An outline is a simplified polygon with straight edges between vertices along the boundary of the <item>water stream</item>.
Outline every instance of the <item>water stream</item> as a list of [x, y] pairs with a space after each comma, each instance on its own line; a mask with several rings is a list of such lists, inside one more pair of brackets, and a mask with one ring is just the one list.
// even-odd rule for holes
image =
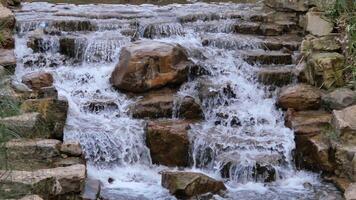
[[[84, 149], [88, 163], [88, 177], [103, 181], [103, 197], [110, 199], [160, 199], [164, 200], [175, 199], [161, 184], [160, 172], [169, 167], [153, 165], [145, 142], [144, 121], [133, 119], [128, 111], [128, 106], [138, 100], [116, 90], [109, 84], [109, 78], [119, 58], [120, 49], [135, 39], [147, 39], [178, 43], [187, 49], [193, 62], [202, 64], [209, 75], [192, 79], [180, 87], [177, 97], [187, 95], [201, 100], [205, 117], [202, 122], [194, 124], [189, 132], [191, 144], [191, 166], [184, 171], [200, 171], [220, 180], [224, 180], [228, 188], [227, 193], [222, 197], [215, 195], [214, 199], [240, 199], [244, 200], [265, 199], [341, 199], [340, 195], [332, 185], [322, 182], [317, 174], [295, 170], [292, 152], [295, 146], [293, 132], [284, 126], [283, 113], [275, 107], [275, 91], [256, 82], [257, 65], [251, 65], [244, 61], [241, 51], [262, 49], [259, 37], [233, 33], [235, 24], [244, 20], [236, 17], [236, 12], [247, 18], [252, 12], [263, 12], [259, 4], [215, 3], [173, 4], [161, 6], [148, 4], [138, 5], [99, 4], [93, 5], [54, 4], [37, 2], [38, 3], [24, 3], [22, 8], [16, 14], [17, 23], [16, 54], [18, 62], [15, 78], [20, 81], [23, 75], [35, 71], [49, 71], [54, 75], [56, 87], [60, 98], [68, 99], [69, 107], [64, 140], [72, 140], [79, 141]], [[210, 91], [216, 94], [214, 98], [201, 98], [200, 93], [202, 82], [211, 84]], [[28, 48], [27, 42], [39, 35], [41, 39], [38, 52]], [[60, 38], [67, 38], [67, 49], [64, 53]], [[265, 182], [272, 172], [277, 180]], [[212, 42], [203, 46], [203, 40], [209, 38]], [[116, 180], [111, 184], [106, 180], [110, 177]]]

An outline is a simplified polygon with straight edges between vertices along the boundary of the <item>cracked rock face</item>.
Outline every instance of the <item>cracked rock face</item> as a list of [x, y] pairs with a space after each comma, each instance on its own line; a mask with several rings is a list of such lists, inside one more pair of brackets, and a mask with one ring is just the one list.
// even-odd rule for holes
[[190, 62], [185, 50], [181, 46], [164, 42], [148, 41], [137, 41], [130, 45], [123, 48], [120, 55], [120, 61], [111, 76], [111, 83], [117, 88], [121, 90], [138, 93], [141, 92], [145, 92], [150, 90], [160, 88], [169, 85], [176, 86], [181, 84], [187, 80]]

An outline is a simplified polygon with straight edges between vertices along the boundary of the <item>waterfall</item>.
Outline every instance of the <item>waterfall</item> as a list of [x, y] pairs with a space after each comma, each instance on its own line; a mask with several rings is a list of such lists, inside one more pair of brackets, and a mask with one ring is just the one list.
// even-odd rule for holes
[[[252, 64], [246, 61], [244, 51], [265, 50], [261, 36], [236, 34], [236, 27], [250, 17], [251, 12], [263, 12], [260, 4], [212, 3], [176, 4], [161, 6], [147, 4], [139, 5], [93, 5], [53, 4], [39, 3], [24, 3], [21, 11], [17, 12], [16, 54], [18, 62], [15, 78], [20, 80], [22, 75], [35, 71], [49, 71], [54, 75], [56, 87], [60, 98], [68, 99], [69, 107], [64, 139], [79, 141], [83, 148], [88, 162], [88, 176], [103, 182], [103, 195], [109, 199], [176, 199], [160, 186], [160, 171], [167, 169], [174, 170], [178, 169], [152, 164], [150, 152], [145, 142], [145, 121], [132, 118], [128, 108], [140, 98], [132, 97], [114, 89], [109, 82], [110, 75], [118, 61], [121, 48], [138, 39], [148, 39], [180, 44], [186, 49], [192, 61], [204, 67], [206, 74], [199, 77], [191, 77], [189, 81], [182, 85], [177, 93], [174, 107], [179, 109], [179, 97], [189, 96], [201, 103], [205, 119], [192, 125], [189, 131], [189, 138], [191, 145], [190, 166], [182, 170], [203, 172], [226, 183], [228, 191], [223, 198], [216, 195], [216, 199], [321, 199], [335, 188], [320, 181], [317, 174], [295, 170], [292, 152], [295, 147], [293, 131], [284, 126], [283, 113], [275, 107], [277, 89], [260, 84], [257, 80], [257, 71], [263, 66], [257, 63]], [[41, 49], [37, 51], [28, 47], [28, 41], [40, 41], [33, 43]], [[314, 187], [313, 191], [304, 187], [303, 183], [311, 183]], [[173, 111], [173, 118], [179, 118], [177, 112]], [[108, 177], [115, 180], [112, 184], [108, 183]], [[205, 92], [211, 93], [212, 96], [206, 96]]]

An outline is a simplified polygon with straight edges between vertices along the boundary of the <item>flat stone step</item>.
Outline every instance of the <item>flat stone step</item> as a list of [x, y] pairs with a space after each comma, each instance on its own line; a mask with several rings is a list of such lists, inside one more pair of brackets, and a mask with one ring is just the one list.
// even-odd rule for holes
[[274, 64], [278, 65], [280, 64], [289, 65], [293, 63], [292, 55], [288, 53], [284, 53], [279, 51], [271, 51], [255, 50], [251, 50], [249, 51], [245, 51], [241, 52], [241, 53], [246, 61], [247, 62], [250, 64]]
[[263, 84], [266, 85], [272, 85], [280, 87], [292, 83], [297, 77], [297, 70], [295, 69], [295, 65], [288, 65], [286, 66], [279, 66], [267, 67], [263, 67], [259, 70], [257, 75], [258, 77], [258, 81]]
[[5, 143], [5, 147], [7, 160], [6, 166], [0, 164], [0, 168], [8, 168], [13, 170], [32, 171], [40, 169], [47, 169], [52, 168], [58, 166], [68, 166], [77, 164], [81, 164], [85, 163], [84, 159], [81, 157], [82, 153], [81, 148], [78, 143], [66, 143], [62, 144], [62, 142], [58, 140], [52, 139], [41, 139], [15, 139]]
[[295, 51], [299, 49], [301, 42], [302, 38], [295, 35], [275, 36], [261, 36], [238, 34], [227, 34], [221, 33], [219, 34], [209, 34], [202, 36], [202, 44], [205, 46], [212, 46], [223, 49], [245, 49], [260, 48], [266, 50], [272, 50], [274, 51], [284, 49], [291, 51]]
[[233, 30], [235, 33], [246, 34], [262, 35], [267, 36], [276, 36], [281, 35], [285, 33], [289, 33], [295, 30], [297, 26], [292, 23], [277, 23], [255, 22], [241, 21], [234, 24]]
[[44, 169], [33, 171], [0, 170], [0, 174], [3, 174], [0, 178], [0, 185], [1, 183], [0, 191], [2, 198], [7, 199], [17, 199], [29, 194], [36, 194], [47, 197], [49, 199], [62, 199], [64, 195], [66, 197], [73, 196], [73, 199], [78, 199], [79, 196], [84, 185], [86, 174], [86, 169], [85, 165], [78, 164], [66, 167], [61, 167], [50, 169]]
[[266, 50], [274, 51], [277, 50], [286, 49], [291, 51], [295, 51], [299, 50], [300, 46], [301, 46], [302, 38], [296, 35], [292, 34], [290, 35], [275, 36], [269, 37], [259, 37], [260, 40], [262, 40], [261, 43], [261, 47]]

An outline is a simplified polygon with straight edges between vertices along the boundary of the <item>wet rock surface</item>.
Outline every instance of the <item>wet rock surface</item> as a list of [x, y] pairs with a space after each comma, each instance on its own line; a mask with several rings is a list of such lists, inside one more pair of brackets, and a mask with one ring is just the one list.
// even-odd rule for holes
[[220, 191], [227, 190], [223, 182], [218, 181], [205, 175], [200, 173], [186, 172], [162, 172], [162, 186], [168, 189], [170, 193], [179, 198], [187, 198], [192, 197], [211, 192], [212, 193], [216, 193]]
[[157, 118], [171, 118], [174, 113], [174, 109], [177, 115], [177, 117], [189, 119], [201, 119], [203, 116], [201, 107], [194, 98], [188, 96], [182, 97], [177, 96], [174, 90], [168, 89], [165, 89], [157, 91], [151, 92], [147, 94], [140, 100], [131, 106], [130, 105], [130, 110], [134, 118], [148, 118], [152, 119]]
[[149, 121], [147, 125], [146, 142], [147, 146], [150, 150], [151, 155], [153, 163], [165, 165], [170, 166], [181, 166], [185, 167], [188, 166], [189, 160], [189, 152], [190, 144], [188, 136], [188, 131], [190, 128], [190, 124], [194, 123], [194, 121], [179, 120], [160, 120], [158, 121]]
[[121, 51], [120, 62], [114, 71], [110, 79], [112, 84], [116, 87], [125, 91], [138, 92], [142, 92], [163, 87], [167, 85], [179, 85], [187, 80], [189, 67], [189, 63], [187, 55], [184, 49], [178, 45], [161, 42], [147, 41], [138, 41], [127, 47], [124, 47]]

